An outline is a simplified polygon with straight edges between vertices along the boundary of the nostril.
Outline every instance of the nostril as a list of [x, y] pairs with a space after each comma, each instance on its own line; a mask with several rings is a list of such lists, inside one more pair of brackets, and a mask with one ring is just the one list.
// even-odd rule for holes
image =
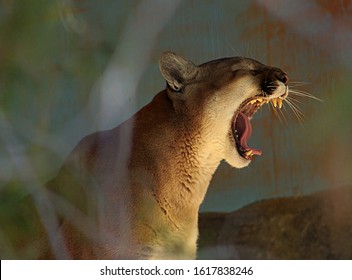
[[280, 78], [279, 80], [285, 84], [287, 87], [289, 79], [287, 74], [284, 73]]

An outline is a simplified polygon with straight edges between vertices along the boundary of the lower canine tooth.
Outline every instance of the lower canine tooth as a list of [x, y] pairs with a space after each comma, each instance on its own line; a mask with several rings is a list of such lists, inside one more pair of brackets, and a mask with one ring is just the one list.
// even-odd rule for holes
[[254, 153], [250, 150], [244, 153], [248, 156], [249, 156], [253, 154]]

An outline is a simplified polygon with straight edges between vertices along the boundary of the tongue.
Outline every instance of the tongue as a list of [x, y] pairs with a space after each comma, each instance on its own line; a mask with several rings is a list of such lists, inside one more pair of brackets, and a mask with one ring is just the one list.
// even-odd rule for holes
[[244, 113], [240, 112], [237, 118], [236, 123], [236, 128], [239, 133], [240, 137], [239, 142], [240, 140], [240, 145], [246, 150], [251, 150], [254, 155], [261, 155], [262, 151], [258, 149], [254, 149], [249, 147], [247, 143], [252, 133], [252, 127], [249, 119]]

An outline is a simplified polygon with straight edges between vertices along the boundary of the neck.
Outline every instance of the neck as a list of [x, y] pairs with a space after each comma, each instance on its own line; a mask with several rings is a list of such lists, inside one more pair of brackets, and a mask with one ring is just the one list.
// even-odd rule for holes
[[[141, 110], [138, 115], [138, 123], [144, 130], [148, 126], [148, 133], [141, 137], [136, 137], [137, 145], [150, 163], [149, 167], [152, 171], [155, 177], [154, 194], [159, 204], [163, 207], [173, 216], [182, 220], [188, 219], [192, 220], [197, 219], [199, 207], [205, 196], [209, 184], [213, 174], [221, 161], [220, 155], [214, 152], [214, 147], [211, 146], [211, 135], [205, 131], [198, 119], [184, 116], [176, 113], [172, 105], [165, 92], [160, 92], [147, 107], [150, 106], [147, 110]], [[160, 127], [164, 134], [160, 137]]]

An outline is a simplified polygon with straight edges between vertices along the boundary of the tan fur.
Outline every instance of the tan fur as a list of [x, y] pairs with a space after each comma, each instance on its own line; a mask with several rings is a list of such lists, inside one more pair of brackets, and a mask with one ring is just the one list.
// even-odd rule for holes
[[[63, 214], [61, 225], [57, 233], [57, 240], [51, 245], [52, 257], [66, 247], [68, 253], [67, 257], [77, 258], [159, 259], [192, 259], [196, 257], [196, 244], [198, 236], [198, 209], [203, 200], [212, 176], [221, 161], [225, 159], [230, 165], [240, 168], [248, 165], [251, 161], [239, 155], [229, 134], [234, 115], [242, 103], [249, 98], [261, 94], [260, 82], [273, 71], [284, 73], [276, 68], [272, 68], [250, 59], [242, 58], [230, 58], [213, 61], [197, 66], [172, 52], [165, 52], [160, 61], [160, 69], [168, 84], [167, 88], [156, 95], [152, 101], [124, 123], [111, 130], [94, 133], [82, 139], [67, 159], [58, 176], [47, 184], [52, 192], [54, 207], [68, 209], [64, 205], [74, 205], [74, 210]], [[285, 92], [284, 83], [278, 82], [278, 87], [270, 97], [282, 96]], [[259, 71], [254, 76], [253, 70]]]

